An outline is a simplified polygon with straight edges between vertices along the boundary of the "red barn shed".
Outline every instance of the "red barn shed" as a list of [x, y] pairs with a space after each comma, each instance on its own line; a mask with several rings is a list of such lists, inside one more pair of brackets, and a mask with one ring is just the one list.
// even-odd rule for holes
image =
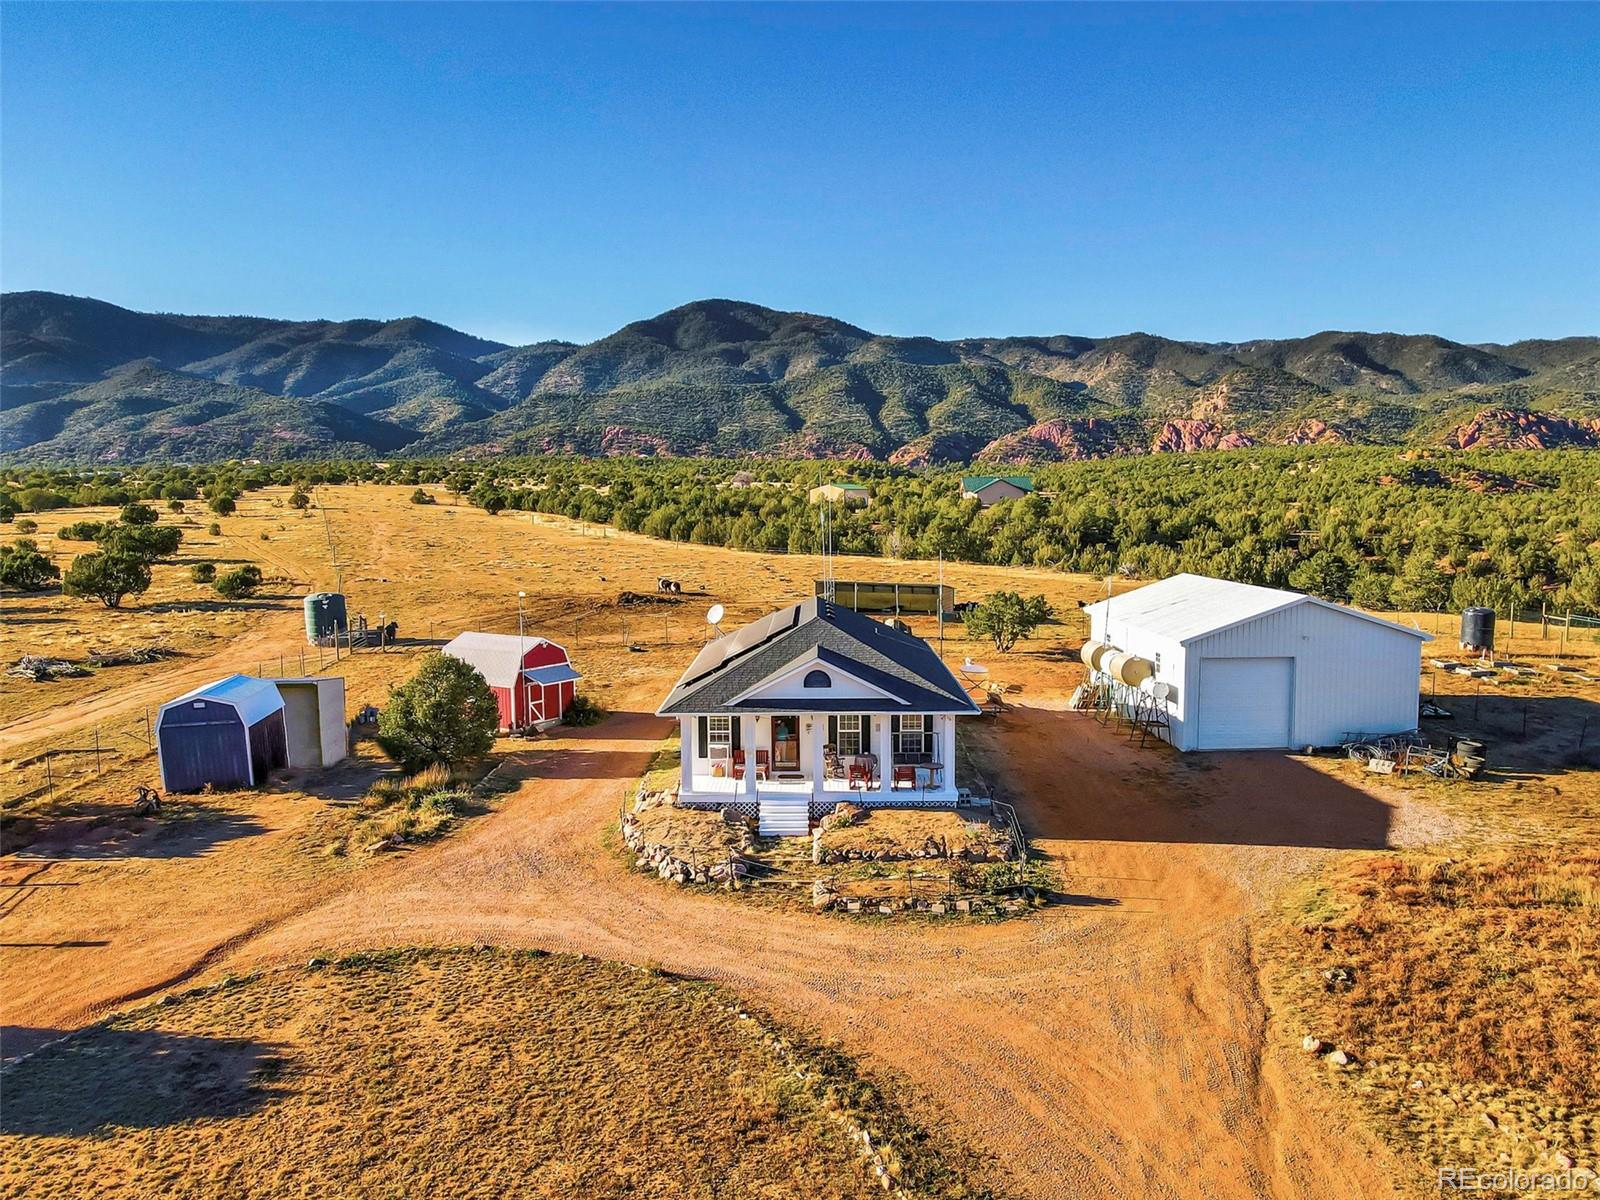
[[576, 695], [576, 683], [582, 676], [572, 666], [565, 648], [542, 637], [469, 632], [460, 634], [444, 647], [442, 652], [473, 666], [484, 678], [496, 696], [503, 730], [515, 730], [559, 721]]

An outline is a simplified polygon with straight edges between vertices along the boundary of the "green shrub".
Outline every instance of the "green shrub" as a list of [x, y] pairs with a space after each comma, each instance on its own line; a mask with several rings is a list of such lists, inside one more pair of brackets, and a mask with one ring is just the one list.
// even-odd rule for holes
[[182, 532], [174, 526], [166, 526], [109, 524], [103, 527], [96, 539], [105, 550], [147, 560], [166, 558], [176, 554], [182, 539]]
[[84, 554], [75, 559], [62, 579], [63, 594], [85, 599], [99, 599], [107, 608], [118, 609], [126, 597], [142, 595], [149, 587], [151, 580], [150, 566], [145, 560], [112, 551], [99, 551]]
[[30, 535], [37, 532], [38, 528], [37, 522], [30, 518], [24, 517], [15, 521], [15, 527], [18, 532], [25, 535]]
[[429, 493], [420, 487], [414, 490], [410, 498], [411, 503], [417, 505], [428, 505], [436, 503], [435, 498]]
[[123, 524], [131, 526], [154, 525], [157, 521], [158, 515], [154, 509], [142, 503], [128, 503], [121, 509], [120, 518]]
[[87, 520], [82, 520], [62, 526], [56, 533], [56, 537], [63, 541], [93, 541], [98, 539], [108, 527], [106, 522]]
[[215, 564], [208, 561], [193, 564], [190, 569], [191, 578], [195, 583], [204, 584], [214, 583], [217, 574]]
[[595, 725], [605, 718], [607, 713], [601, 706], [584, 694], [576, 694], [563, 715], [563, 722], [568, 725], [582, 727]]
[[967, 632], [974, 637], [990, 637], [997, 651], [1006, 652], [1011, 650], [1017, 641], [1028, 637], [1053, 615], [1051, 606], [1042, 595], [1025, 597], [1015, 592], [998, 592], [962, 615]]
[[222, 532], [220, 524], [213, 522], [207, 528], [208, 536], [217, 537], [221, 536]]
[[425, 658], [415, 678], [391, 691], [390, 698], [379, 717], [377, 741], [387, 754], [411, 774], [436, 764], [454, 768], [490, 751], [500, 720], [495, 697], [480, 673], [458, 659], [435, 653]]
[[60, 577], [60, 571], [39, 549], [36, 543], [28, 539], [21, 539], [0, 548], [0, 585], [21, 591], [32, 592], [43, 590], [53, 581]]
[[228, 600], [236, 600], [248, 598], [254, 594], [263, 582], [263, 576], [259, 568], [253, 565], [246, 565], [227, 572], [215, 578], [214, 586], [219, 595]]
[[41, 488], [25, 488], [14, 495], [15, 503], [20, 510], [30, 512], [43, 512], [70, 506], [69, 498], [56, 492]]

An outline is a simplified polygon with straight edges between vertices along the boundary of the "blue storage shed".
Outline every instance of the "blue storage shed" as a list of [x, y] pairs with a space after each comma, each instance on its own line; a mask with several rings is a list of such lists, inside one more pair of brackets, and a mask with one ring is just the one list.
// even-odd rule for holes
[[212, 786], [219, 788], [240, 788], [262, 784], [273, 769], [285, 767], [288, 760], [283, 698], [273, 682], [237, 674], [195, 689], [162, 706], [156, 718], [157, 747], [164, 792], [189, 792]]

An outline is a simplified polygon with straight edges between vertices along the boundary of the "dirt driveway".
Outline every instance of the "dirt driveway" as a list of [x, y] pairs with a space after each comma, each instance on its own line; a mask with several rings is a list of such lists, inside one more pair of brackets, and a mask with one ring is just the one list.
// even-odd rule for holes
[[518, 756], [527, 782], [504, 811], [455, 840], [362, 873], [350, 889], [264, 930], [217, 963], [219, 969], [381, 944], [493, 942], [574, 950], [721, 980], [791, 1019], [806, 1023], [905, 1077], [963, 1136], [996, 1155], [1009, 1184], [1024, 1196], [1388, 1196], [1395, 1167], [1377, 1144], [1354, 1132], [1328, 1137], [1328, 1114], [1284, 1073], [1305, 1069], [1265, 1042], [1266, 1019], [1250, 958], [1246, 921], [1259, 896], [1318, 855], [1384, 843], [1394, 815], [1387, 805], [1279, 756], [1249, 756], [1196, 764], [1154, 751], [1130, 755], [1125, 741], [1078, 715], [1040, 707], [1014, 712], [986, 733], [992, 767], [1024, 801], [1023, 814], [1071, 883], [1063, 903], [1027, 920], [994, 927], [859, 922], [772, 913], [723, 896], [678, 891], [630, 874], [603, 842], [601, 833], [662, 734], [662, 721], [633, 711]]

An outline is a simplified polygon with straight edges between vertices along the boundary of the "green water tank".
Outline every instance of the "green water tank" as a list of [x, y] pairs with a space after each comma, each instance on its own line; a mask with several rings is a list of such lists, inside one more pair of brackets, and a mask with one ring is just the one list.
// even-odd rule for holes
[[308, 641], [315, 644], [338, 633], [342, 634], [348, 627], [345, 597], [342, 593], [321, 592], [308, 595], [304, 601], [306, 633]]

